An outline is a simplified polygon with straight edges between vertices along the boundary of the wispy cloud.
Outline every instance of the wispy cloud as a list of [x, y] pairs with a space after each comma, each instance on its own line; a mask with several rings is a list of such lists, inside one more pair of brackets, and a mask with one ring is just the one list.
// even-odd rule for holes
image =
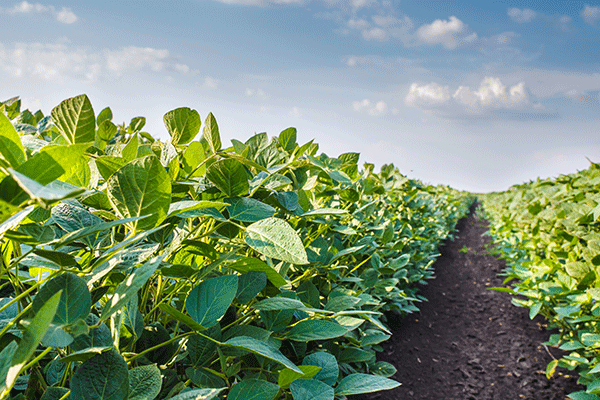
[[524, 23], [531, 22], [539, 14], [533, 10], [525, 8], [526, 9], [512, 8], [507, 9], [507, 15], [515, 22], [520, 23]]
[[594, 26], [599, 19], [600, 21], [600, 7], [596, 6], [593, 7], [586, 4], [580, 15], [586, 23], [590, 24], [590, 25]]
[[405, 98], [405, 105], [416, 107], [442, 117], [463, 119], [478, 118], [505, 118], [536, 119], [556, 116], [554, 112], [547, 111], [542, 104], [533, 100], [523, 81], [517, 84], [507, 88], [498, 77], [485, 77], [478, 88], [474, 90], [467, 86], [461, 86], [452, 92], [449, 86], [442, 86], [434, 82], [426, 84], [413, 83], [410, 87], [409, 91]]
[[21, 14], [44, 13], [52, 14], [57, 21], [64, 24], [72, 24], [78, 21], [78, 16], [69, 8], [63, 7], [58, 11], [53, 5], [43, 5], [39, 3], [30, 3], [26, 1], [16, 4], [10, 8], [0, 8], [0, 12], [11, 15]]
[[105, 49], [97, 51], [81, 47], [71, 47], [68, 42], [63, 41], [54, 44], [32, 43], [18, 43], [11, 46], [5, 46], [0, 43], [0, 69], [14, 78], [33, 78], [60, 83], [73, 79], [88, 82], [94, 82], [110, 77], [119, 77], [125, 74], [139, 71], [172, 72], [185, 75], [198, 73], [180, 62], [165, 49], [158, 49], [147, 47], [128, 46], [116, 49]]
[[387, 104], [383, 101], [378, 101], [377, 103], [373, 103], [368, 99], [364, 99], [361, 101], [356, 101], [352, 103], [353, 109], [358, 112], [365, 112], [371, 116], [380, 116], [386, 114], [388, 109]]
[[469, 45], [477, 40], [477, 33], [471, 31], [467, 25], [455, 16], [450, 16], [449, 20], [443, 20], [439, 19], [430, 24], [426, 24], [420, 27], [416, 33], [417, 37], [423, 42], [429, 44], [442, 44], [446, 49], [451, 50], [461, 46]]

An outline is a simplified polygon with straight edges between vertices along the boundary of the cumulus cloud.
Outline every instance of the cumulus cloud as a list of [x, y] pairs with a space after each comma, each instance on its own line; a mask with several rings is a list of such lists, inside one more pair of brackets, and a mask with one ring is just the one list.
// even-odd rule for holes
[[71, 48], [67, 41], [52, 44], [32, 43], [19, 43], [12, 46], [5, 46], [0, 43], [0, 70], [15, 78], [21, 78], [30, 77], [60, 83], [72, 79], [93, 82], [110, 77], [118, 77], [131, 72], [142, 71], [167, 72], [174, 72], [180, 74], [196, 74], [197, 72], [190, 69], [187, 65], [179, 63], [167, 50], [163, 49], [146, 48], [131, 46], [118, 49], [107, 49], [96, 51], [80, 47]]
[[386, 31], [384, 29], [377, 27], [369, 29], [366, 29], [362, 31], [362, 35], [365, 40], [371, 40], [384, 41], [388, 39], [388, 35]]
[[347, 23], [348, 27], [352, 29], [365, 29], [369, 27], [369, 23], [365, 20], [363, 19], [350, 19]]
[[525, 8], [526, 9], [512, 8], [507, 9], [507, 15], [515, 22], [520, 23], [524, 23], [531, 22], [538, 14], [533, 10]]
[[460, 86], [452, 92], [448, 86], [442, 86], [434, 82], [422, 85], [416, 83], [412, 84], [405, 98], [405, 104], [435, 113], [441, 116], [451, 118], [491, 118], [495, 117], [518, 118], [536, 118], [552, 116], [541, 104], [532, 100], [524, 82], [508, 87], [498, 78], [492, 77], [485, 77], [478, 88], [474, 90], [467, 86]]
[[384, 101], [380, 101], [374, 104], [368, 99], [364, 99], [361, 101], [356, 101], [352, 103], [354, 110], [358, 112], [365, 112], [371, 116], [380, 116], [386, 113], [388, 108], [386, 103]]
[[78, 21], [78, 16], [69, 8], [64, 7], [57, 11], [54, 6], [48, 6], [37, 3], [33, 4], [26, 1], [23, 1], [13, 6], [13, 7], [4, 9], [0, 7], [0, 12], [8, 14], [20, 14], [43, 13], [49, 13], [53, 15], [58, 22], [66, 24], [72, 24]]
[[583, 9], [581, 13], [581, 16], [585, 22], [593, 26], [594, 26], [597, 21], [600, 20], [600, 7], [596, 6], [593, 7], [586, 4]]
[[475, 32], [471, 32], [467, 25], [453, 15], [447, 20], [443, 20], [439, 19], [430, 24], [422, 25], [416, 32], [418, 39], [427, 44], [442, 44], [446, 49], [451, 50], [461, 46], [467, 45], [476, 41], [478, 36]]

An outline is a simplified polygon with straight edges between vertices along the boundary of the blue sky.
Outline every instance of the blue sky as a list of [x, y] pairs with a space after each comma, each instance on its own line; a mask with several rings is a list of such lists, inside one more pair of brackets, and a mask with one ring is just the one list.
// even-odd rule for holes
[[86, 92], [97, 112], [109, 105], [120, 123], [142, 114], [148, 121], [146, 130], [159, 137], [167, 137], [161, 116], [173, 108], [186, 106], [197, 109], [203, 118], [211, 111], [216, 116], [223, 138], [245, 140], [254, 133], [267, 131], [271, 136], [290, 126], [297, 127], [300, 142], [316, 139], [322, 151], [331, 156], [350, 151], [361, 152], [361, 160], [377, 164], [394, 163], [404, 173], [431, 183], [445, 183], [460, 189], [476, 191], [502, 190], [513, 184], [588, 168], [587, 158], [600, 163], [600, 1], [541, 1], [313, 0], [225, 0], [131, 1], [45, 0], [38, 2], [0, 0], [0, 98], [21, 97], [25, 107], [47, 113], [63, 99]]

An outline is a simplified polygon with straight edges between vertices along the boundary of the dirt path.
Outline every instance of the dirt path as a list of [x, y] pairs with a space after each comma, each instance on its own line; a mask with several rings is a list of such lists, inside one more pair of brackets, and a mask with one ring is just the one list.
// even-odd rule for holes
[[389, 391], [354, 397], [358, 399], [484, 400], [491, 399], [511, 400], [515, 399], [550, 400], [566, 399], [566, 394], [585, 388], [576, 385], [576, 374], [560, 369], [550, 381], [545, 376], [546, 364], [560, 352], [554, 348], [547, 349], [540, 344], [548, 339], [549, 333], [543, 326], [544, 320], [538, 317], [532, 321], [528, 318], [528, 310], [511, 305], [509, 294], [486, 289], [501, 285], [502, 279], [496, 275], [502, 271], [505, 263], [485, 253], [488, 237], [481, 237], [486, 230], [484, 222], [477, 221], [472, 214], [459, 222], [457, 237], [454, 242], [449, 241], [441, 250], [442, 254], [435, 264], [436, 278], [421, 288], [423, 294], [429, 301], [420, 305], [420, 312], [399, 320], [389, 321], [394, 334], [377, 358], [394, 364], [398, 371], [394, 378], [403, 383], [400, 387]]

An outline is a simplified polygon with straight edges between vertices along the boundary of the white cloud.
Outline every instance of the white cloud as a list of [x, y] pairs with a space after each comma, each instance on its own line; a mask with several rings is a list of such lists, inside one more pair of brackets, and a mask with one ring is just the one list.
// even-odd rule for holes
[[369, 25], [369, 24], [366, 20], [362, 19], [350, 19], [347, 24], [349, 28], [354, 29], [366, 29]]
[[475, 32], [471, 32], [467, 25], [453, 15], [447, 20], [435, 20], [433, 23], [424, 25], [419, 28], [416, 33], [418, 38], [423, 42], [429, 44], [441, 44], [447, 49], [451, 50], [461, 46], [467, 45], [474, 42], [477, 38], [477, 34]]
[[538, 14], [533, 10], [529, 9], [509, 8], [507, 11], [507, 15], [515, 22], [520, 23], [524, 23], [531, 22]]
[[582, 15], [581, 16], [585, 22], [593, 26], [599, 19], [600, 21], [600, 7], [596, 6], [593, 7], [586, 4], [580, 15]]
[[365, 40], [371, 40], [384, 41], [388, 39], [388, 35], [386, 31], [384, 29], [377, 27], [369, 29], [366, 29], [362, 31], [362, 35]]
[[572, 100], [587, 103], [595, 103], [600, 102], [600, 93], [594, 95], [588, 92], [582, 91], [576, 89], [572, 89], [564, 93], [565, 97], [566, 97]]
[[384, 115], [387, 111], [387, 105], [384, 101], [380, 101], [373, 105], [368, 99], [364, 99], [361, 101], [355, 101], [352, 103], [354, 111], [361, 112], [365, 112], [371, 116], [379, 116]]
[[262, 99], [266, 99], [268, 97], [266, 93], [261, 89], [255, 89], [247, 88], [245, 91], [246, 96], [250, 97], [254, 97]]
[[213, 89], [218, 87], [220, 83], [220, 81], [211, 77], [207, 76], [206, 78], [205, 76], [204, 85], [205, 87]]
[[175, 72], [181, 74], [191, 74], [197, 72], [191, 70], [187, 65], [179, 63], [171, 56], [168, 50], [130, 46], [117, 49], [107, 49], [96, 51], [81, 47], [70, 47], [68, 42], [61, 41], [53, 44], [31, 43], [18, 43], [11, 46], [0, 45], [0, 70], [15, 78], [33, 78], [60, 83], [73, 79], [88, 82], [93, 82], [110, 77], [118, 77], [124, 74], [140, 71], [169, 72]]
[[51, 13], [55, 17], [57, 21], [66, 24], [70, 24], [75, 23], [78, 19], [77, 15], [69, 8], [63, 7], [59, 12], [52, 6], [46, 6], [39, 3], [30, 3], [26, 1], [23, 1], [15, 5], [11, 8], [4, 9], [0, 8], [0, 11], [8, 14], [19, 14], [42, 13]]
[[297, 107], [293, 107], [289, 113], [290, 116], [296, 118], [300, 118], [302, 117], [302, 113], [300, 109]]
[[405, 99], [407, 105], [431, 111], [441, 116], [451, 118], [483, 118], [502, 117], [526, 119], [530, 118], [551, 117], [555, 113], [549, 113], [542, 104], [532, 101], [523, 81], [508, 88], [498, 77], [485, 77], [478, 88], [474, 90], [467, 86], [459, 86], [451, 96], [449, 86], [441, 86], [434, 82], [424, 85], [413, 82]]

